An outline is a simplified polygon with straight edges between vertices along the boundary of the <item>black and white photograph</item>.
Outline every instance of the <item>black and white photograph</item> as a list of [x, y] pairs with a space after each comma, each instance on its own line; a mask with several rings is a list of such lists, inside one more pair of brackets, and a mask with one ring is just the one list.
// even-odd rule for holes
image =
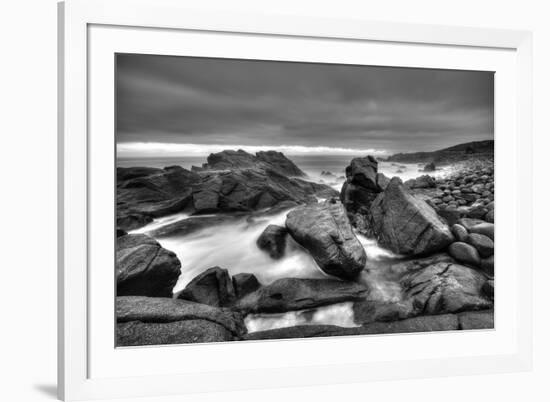
[[115, 274], [116, 278], [116, 347], [347, 336], [444, 331], [492, 330], [494, 326], [494, 72], [475, 71], [118, 53], [115, 58], [116, 220]]

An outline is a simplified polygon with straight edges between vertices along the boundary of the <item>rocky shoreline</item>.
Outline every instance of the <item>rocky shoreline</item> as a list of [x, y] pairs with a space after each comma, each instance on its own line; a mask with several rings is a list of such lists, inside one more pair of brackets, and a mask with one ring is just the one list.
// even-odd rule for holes
[[[281, 153], [269, 151], [254, 155], [241, 151], [225, 151], [209, 156], [206, 163], [189, 171], [176, 165], [162, 169], [140, 168], [117, 168], [117, 239], [116, 262], [117, 294], [117, 346], [126, 346], [349, 335], [480, 329], [493, 328], [494, 258], [494, 173], [491, 157], [468, 158], [458, 163], [452, 175], [438, 180], [427, 174], [404, 183], [397, 177], [389, 178], [378, 171], [378, 161], [373, 157], [353, 158], [346, 169], [346, 179], [339, 193], [327, 185], [307, 181], [306, 174]], [[200, 273], [180, 291], [172, 293], [183, 264], [174, 253], [162, 247], [157, 241], [168, 233], [189, 233], [213, 222], [229, 221], [236, 216], [254, 216], [276, 212], [286, 213], [284, 225], [267, 224], [254, 245], [273, 261], [285, 258], [289, 240], [313, 259], [326, 278], [282, 278], [264, 284], [252, 273], [243, 272], [233, 275], [223, 266], [214, 266]], [[251, 332], [246, 325], [247, 316], [289, 313], [314, 314], [316, 309], [348, 302], [353, 319], [353, 327], [330, 325], [297, 325]], [[375, 267], [362, 242], [364, 238], [371, 239], [397, 256]], [[143, 234], [127, 233], [153, 222], [155, 218], [185, 212], [189, 218]], [[390, 279], [399, 292], [399, 298], [378, 298], [373, 270]]]

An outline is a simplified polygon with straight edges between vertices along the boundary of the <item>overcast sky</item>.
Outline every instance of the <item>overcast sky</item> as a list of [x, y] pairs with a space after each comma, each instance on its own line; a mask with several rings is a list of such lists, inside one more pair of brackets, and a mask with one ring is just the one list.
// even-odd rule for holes
[[363, 151], [388, 153], [433, 150], [465, 142], [493, 138], [493, 73], [486, 72], [416, 69], [300, 63], [142, 55], [117, 55], [117, 148], [129, 157], [147, 153], [204, 154], [217, 150], [246, 146], [249, 150], [273, 148], [292, 153], [333, 153]]

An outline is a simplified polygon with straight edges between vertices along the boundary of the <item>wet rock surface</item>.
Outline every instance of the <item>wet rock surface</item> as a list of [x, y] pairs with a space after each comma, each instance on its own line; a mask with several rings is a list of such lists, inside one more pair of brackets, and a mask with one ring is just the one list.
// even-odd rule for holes
[[276, 225], [271, 224], [266, 227], [260, 236], [257, 241], [257, 246], [261, 249], [265, 251], [269, 254], [271, 258], [276, 259], [280, 259], [284, 254], [286, 243], [286, 237], [288, 233], [286, 228]]
[[117, 336], [117, 346], [130, 346], [166, 343], [210, 342], [240, 339], [247, 332], [242, 315], [237, 312], [171, 298], [128, 296], [116, 298]]
[[289, 212], [286, 219], [286, 228], [294, 240], [308, 251], [319, 266], [325, 273], [345, 279], [354, 279], [363, 269], [366, 262], [366, 253], [353, 231], [343, 206], [339, 201], [327, 201], [326, 202], [299, 207]]
[[360, 300], [366, 297], [368, 292], [367, 287], [358, 283], [328, 279], [311, 279], [285, 278], [276, 281], [269, 285], [263, 287], [239, 300], [235, 305], [235, 309], [249, 313], [276, 313], [307, 309], [322, 306], [348, 301]]
[[397, 254], [408, 255], [419, 255], [433, 253], [445, 248], [453, 241], [453, 236], [448, 227], [427, 203], [413, 196], [403, 185], [400, 179], [394, 177], [384, 192], [379, 195], [373, 203], [370, 210], [373, 231], [381, 245], [385, 246]]
[[117, 238], [116, 245], [116, 260], [115, 267], [117, 286], [117, 296], [132, 295], [168, 297], [172, 296], [172, 290], [181, 272], [181, 264], [174, 253], [161, 247], [157, 241], [147, 235], [124, 235]]

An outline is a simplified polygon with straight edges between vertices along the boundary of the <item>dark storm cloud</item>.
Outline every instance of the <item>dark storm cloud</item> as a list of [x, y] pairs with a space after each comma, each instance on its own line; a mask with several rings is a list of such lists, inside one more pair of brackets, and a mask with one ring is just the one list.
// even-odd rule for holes
[[354, 66], [139, 55], [117, 55], [117, 142], [195, 143], [200, 144], [292, 145], [387, 149], [391, 152], [434, 149], [469, 141], [492, 138], [493, 128], [493, 73], [482, 72]]

